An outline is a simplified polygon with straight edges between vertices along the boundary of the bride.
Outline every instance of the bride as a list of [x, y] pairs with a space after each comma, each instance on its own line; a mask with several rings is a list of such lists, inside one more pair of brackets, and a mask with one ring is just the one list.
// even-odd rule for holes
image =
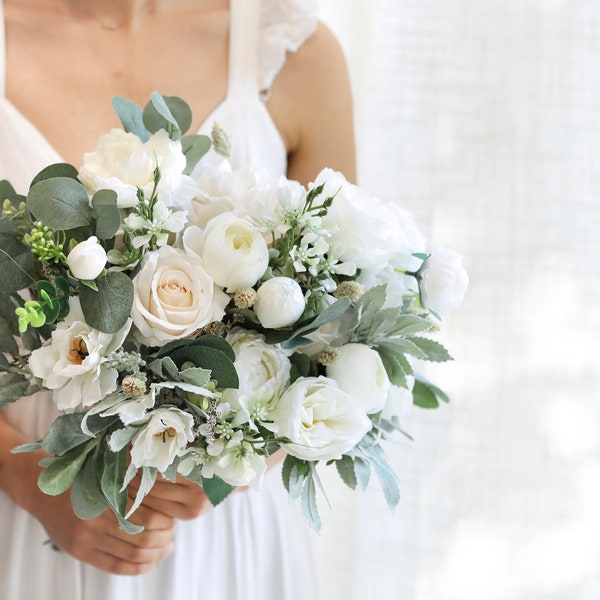
[[[111, 96], [124, 96], [143, 106], [153, 90], [184, 98], [191, 106], [196, 121], [192, 129], [207, 133], [215, 120], [227, 130], [234, 142], [233, 167], [264, 167], [273, 175], [284, 174], [305, 184], [326, 165], [343, 172], [350, 181], [355, 175], [351, 101], [345, 63], [335, 39], [316, 19], [308, 1], [296, 0], [0, 0], [0, 179], [7, 179], [23, 194], [33, 176], [49, 163], [68, 162], [80, 166], [84, 152], [94, 149], [98, 136], [119, 124], [110, 106]], [[51, 397], [43, 394], [22, 399], [0, 412], [0, 593], [2, 600], [43, 598], [69, 600], [172, 599], [181, 594], [188, 598], [277, 600], [315, 597], [305, 541], [306, 524], [297, 523], [275, 468], [266, 477], [262, 490], [237, 492], [214, 510], [198, 486], [181, 479], [175, 484], [159, 481], [133, 519], [146, 529], [135, 537], [122, 532], [110, 511], [91, 521], [80, 521], [72, 512], [69, 496], [47, 497], [36, 488], [40, 454], [10, 454], [11, 447], [41, 437], [55, 415]]]

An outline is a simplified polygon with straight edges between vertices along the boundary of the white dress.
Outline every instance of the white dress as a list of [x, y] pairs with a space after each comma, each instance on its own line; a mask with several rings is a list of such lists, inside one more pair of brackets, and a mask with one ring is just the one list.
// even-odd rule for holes
[[[110, 576], [44, 544], [48, 537], [38, 522], [0, 492], [0, 600], [169, 600], [179, 598], [190, 600], [311, 600], [315, 598], [307, 539], [308, 529], [295, 505], [290, 505], [277, 469], [267, 475], [261, 490], [236, 494], [201, 518], [178, 523], [175, 552], [154, 571], [139, 577]], [[214, 110], [201, 130], [206, 131], [218, 119], [235, 141], [232, 159], [234, 166], [262, 166], [274, 176], [286, 171], [286, 150], [282, 139], [260, 97], [260, 91], [268, 89], [285, 60], [285, 51], [295, 51], [315, 28], [314, 12], [299, 0], [232, 0], [228, 94], [226, 100]], [[0, 0], [0, 179], [8, 179], [20, 193], [25, 193], [32, 177], [46, 165], [62, 160], [38, 130], [5, 98], [4, 19]], [[47, 393], [19, 400], [3, 411], [10, 422], [32, 440], [44, 434], [56, 411]]]

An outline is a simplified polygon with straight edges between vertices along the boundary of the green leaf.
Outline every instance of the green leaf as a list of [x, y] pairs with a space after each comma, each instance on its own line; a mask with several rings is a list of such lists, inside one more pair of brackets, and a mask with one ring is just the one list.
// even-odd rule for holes
[[76, 447], [88, 442], [91, 438], [82, 431], [81, 423], [85, 413], [72, 413], [60, 415], [56, 418], [45, 435], [42, 441], [43, 448], [52, 454], [59, 456], [63, 455]]
[[81, 183], [68, 177], [59, 177], [40, 181], [30, 188], [27, 198], [27, 206], [37, 220], [41, 221], [51, 229], [60, 230], [68, 230], [89, 225], [92, 220], [89, 204], [89, 195]]
[[118, 271], [108, 271], [105, 277], [101, 277], [96, 280], [98, 288], [97, 292], [87, 287], [82, 287], [80, 291], [80, 304], [88, 325], [100, 331], [107, 333], [115, 333], [124, 326], [130, 314], [134, 296], [133, 284], [128, 276]]
[[226, 498], [235, 488], [221, 479], [215, 476], [209, 479], [202, 477], [202, 486], [209, 500], [213, 506], [216, 506]]
[[103, 495], [99, 484], [94, 457], [88, 454], [83, 466], [74, 479], [71, 490], [71, 500], [74, 511], [77, 516], [84, 520], [90, 520], [99, 516], [109, 506]]
[[0, 408], [12, 403], [24, 396], [30, 384], [28, 380], [22, 375], [14, 373], [8, 373], [0, 376]]
[[11, 325], [6, 319], [0, 311], [0, 353], [7, 353], [13, 356], [17, 356], [20, 354], [19, 349], [14, 337]]
[[23, 453], [37, 451], [42, 449], [42, 441], [38, 439], [38, 441], [22, 444], [15, 447], [11, 449], [11, 453], [17, 454], [19, 453]]
[[111, 104], [118, 116], [122, 124], [125, 131], [135, 134], [140, 138], [143, 143], [150, 139], [150, 134], [144, 125], [141, 108], [130, 100], [120, 97], [113, 97]]
[[450, 398], [439, 388], [419, 375], [416, 375], [413, 391], [413, 403], [421, 408], [430, 409], [438, 407], [440, 401], [448, 403]]
[[9, 199], [14, 207], [18, 208], [19, 203], [25, 199], [25, 197], [17, 194], [10, 182], [6, 180], [0, 180], [0, 201], [3, 201], [5, 199]]
[[316, 330], [323, 325], [341, 318], [348, 309], [350, 305], [350, 300], [346, 296], [337, 300], [329, 306], [314, 319], [311, 322], [300, 327], [291, 335], [289, 341], [283, 344], [284, 349], [296, 346], [293, 341], [296, 337], [304, 335]]
[[354, 463], [357, 482], [360, 488], [365, 491], [367, 487], [370, 480], [371, 468], [370, 463], [360, 457], [355, 457]]
[[196, 346], [189, 345], [173, 351], [171, 357], [178, 367], [187, 362], [191, 362], [198, 367], [211, 370], [211, 378], [218, 382], [218, 387], [225, 388], [239, 388], [239, 379], [232, 360], [223, 352], [214, 348], [206, 346]]
[[184, 382], [200, 387], [204, 387], [210, 381], [211, 377], [211, 371], [197, 367], [186, 369], [180, 372], [180, 376], [179, 379]]
[[97, 466], [99, 471], [102, 492], [105, 498], [117, 517], [124, 518], [128, 496], [126, 490], [122, 490], [124, 476], [128, 454], [128, 448], [126, 447], [115, 453], [106, 445], [103, 456], [98, 458]]
[[25, 288], [31, 284], [33, 280], [33, 260], [30, 248], [21, 242], [11, 223], [4, 219], [0, 219], [0, 273], [2, 273], [2, 277], [0, 277], [0, 292], [16, 292]]
[[388, 346], [381, 345], [373, 348], [378, 352], [390, 381], [395, 386], [407, 388], [407, 382], [406, 376], [412, 373], [412, 368], [404, 355], [400, 352], [396, 351]]
[[65, 492], [72, 484], [83, 464], [89, 451], [94, 447], [96, 441], [92, 441], [86, 445], [78, 446], [63, 456], [50, 458], [45, 463], [47, 466], [40, 474], [38, 478], [38, 486], [46, 494], [55, 496]]
[[311, 471], [311, 476], [307, 478], [302, 491], [302, 505], [303, 513], [308, 523], [312, 529], [318, 533], [321, 528], [321, 521], [316, 500], [316, 483]]
[[140, 485], [137, 492], [136, 497], [125, 518], [128, 519], [141, 504], [144, 498], [150, 491], [154, 485], [158, 472], [156, 468], [144, 466], [142, 469], [142, 474], [140, 480]]
[[120, 212], [117, 206], [117, 193], [113, 190], [108, 190], [104, 189], [95, 193], [92, 199], [92, 205], [96, 214], [96, 222], [95, 235], [100, 239], [105, 240], [113, 238], [120, 227], [121, 221]]
[[412, 343], [420, 349], [424, 355], [422, 358], [429, 361], [438, 362], [442, 362], [452, 360], [451, 356], [442, 344], [429, 338], [414, 336], [410, 338]]
[[347, 455], [343, 455], [339, 460], [335, 461], [335, 463], [338, 473], [345, 484], [352, 489], [355, 489], [357, 485], [357, 481], [354, 464], [354, 459]]
[[427, 330], [431, 328], [431, 322], [424, 318], [415, 315], [403, 314], [397, 319], [395, 326], [387, 332], [389, 337], [412, 334]]
[[66, 163], [55, 163], [45, 168], [34, 177], [30, 185], [30, 188], [41, 181], [48, 179], [52, 179], [60, 177], [64, 177], [77, 180], [78, 176], [78, 170], [73, 165]]
[[367, 451], [369, 460], [375, 471], [379, 479], [387, 503], [390, 508], [394, 508], [398, 503], [400, 499], [400, 494], [396, 475], [386, 459], [379, 445], [372, 445], [364, 449]]
[[205, 135], [194, 134], [192, 135], [184, 136], [181, 140], [182, 146], [182, 150], [186, 158], [186, 166], [183, 172], [185, 175], [189, 175], [200, 160], [210, 149], [211, 145], [211, 138]]
[[192, 114], [189, 106], [183, 99], [173, 96], [163, 96], [157, 92], [151, 93], [151, 100], [144, 109], [143, 114], [143, 120], [144, 124], [149, 131], [154, 133], [162, 129], [166, 130], [172, 139], [181, 139], [182, 134], [190, 128], [192, 120]]

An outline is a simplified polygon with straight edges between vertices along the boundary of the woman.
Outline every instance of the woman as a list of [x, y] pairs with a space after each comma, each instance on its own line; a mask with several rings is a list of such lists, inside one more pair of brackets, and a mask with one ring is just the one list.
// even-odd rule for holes
[[[0, 179], [8, 179], [22, 193], [33, 176], [47, 164], [64, 161], [80, 165], [83, 153], [94, 149], [98, 136], [119, 124], [110, 106], [110, 98], [118, 94], [144, 105], [153, 89], [189, 101], [196, 121], [193, 129], [207, 131], [216, 118], [234, 139], [233, 166], [263, 166], [274, 175], [283, 173], [306, 184], [327, 164], [354, 179], [354, 153], [350, 94], [344, 62], [335, 40], [315, 19], [311, 11], [299, 0], [87, 0], [3, 0], [5, 39], [0, 35], [0, 90]], [[121, 532], [111, 512], [91, 521], [81, 521], [73, 514], [68, 495], [48, 497], [36, 488], [39, 455], [9, 453], [17, 444], [41, 437], [55, 415], [51, 399], [45, 395], [24, 399], [0, 412], [0, 597], [7, 600], [42, 597], [68, 599], [175, 598], [180, 592], [190, 598], [313, 598], [303, 541], [294, 537], [284, 492], [275, 472], [267, 475], [263, 491], [237, 493], [213, 510], [198, 486], [183, 481], [157, 484], [133, 519], [146, 528], [135, 537]], [[63, 552], [54, 552], [48, 539]]]

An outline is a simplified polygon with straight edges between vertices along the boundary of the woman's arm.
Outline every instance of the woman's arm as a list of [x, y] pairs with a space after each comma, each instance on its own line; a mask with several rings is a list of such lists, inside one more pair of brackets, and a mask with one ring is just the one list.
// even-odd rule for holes
[[351, 90], [345, 59], [338, 42], [325, 26], [319, 24], [315, 32], [296, 53], [288, 54], [285, 65], [275, 79], [267, 106], [286, 143], [288, 150], [288, 176], [306, 185], [326, 166], [343, 173], [350, 182], [356, 179], [355, 147]]

